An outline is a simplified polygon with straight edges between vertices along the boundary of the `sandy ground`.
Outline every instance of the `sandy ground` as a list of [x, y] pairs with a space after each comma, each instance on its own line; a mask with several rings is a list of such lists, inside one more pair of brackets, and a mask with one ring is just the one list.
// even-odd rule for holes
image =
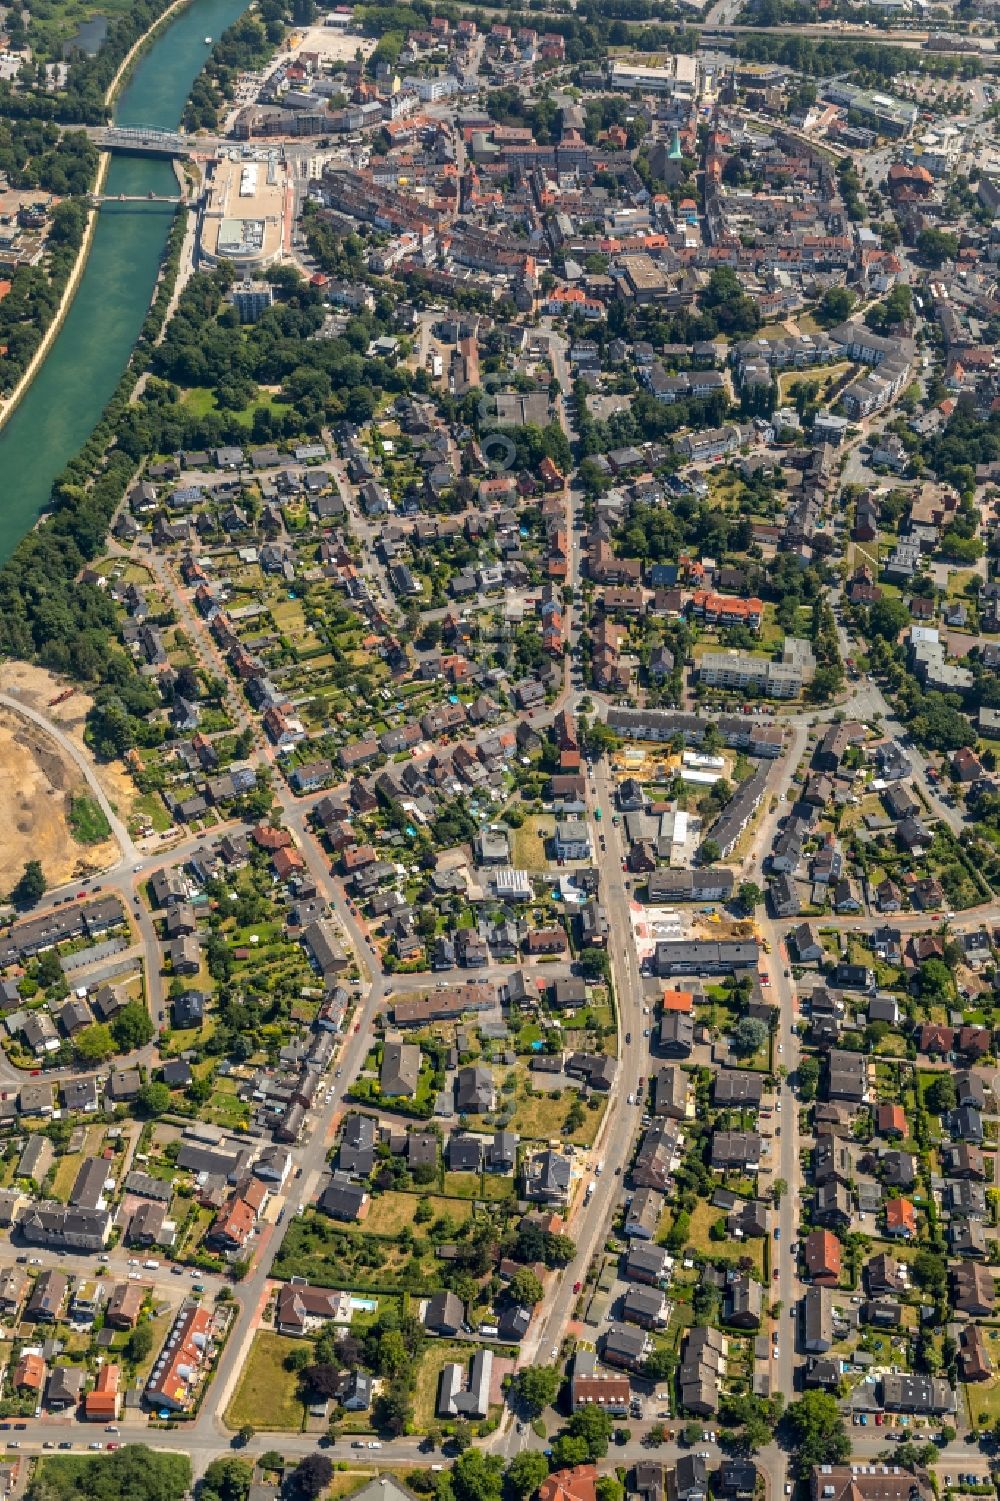
[[303, 51], [316, 51], [325, 62], [350, 61], [360, 52], [366, 58], [375, 48], [376, 40], [334, 27], [327, 27], [321, 23], [305, 28], [295, 28], [288, 51], [294, 56]]
[[[90, 697], [81, 690], [74, 690], [69, 698], [54, 706], [51, 701], [66, 689], [67, 684], [44, 669], [24, 662], [10, 661], [0, 666], [0, 691], [15, 694], [56, 724], [89, 756], [89, 751], [84, 742], [85, 718], [91, 703]], [[137, 793], [131, 778], [121, 765], [92, 764], [109, 801], [126, 824]], [[72, 784], [70, 791], [82, 780], [76, 767], [67, 762], [66, 775]], [[99, 846], [75, 846], [93, 859]], [[0, 761], [0, 771], [7, 771], [7, 761]], [[110, 856], [102, 861], [102, 866], [113, 862]], [[4, 793], [0, 788], [0, 808]], [[58, 755], [57, 747], [50, 747]]]
[[116, 842], [111, 839], [95, 845], [79, 845], [68, 829], [67, 816], [72, 795], [87, 789], [78, 769], [47, 735], [9, 710], [0, 708], [0, 824], [6, 833], [0, 849], [0, 893], [14, 885], [28, 859], [40, 859], [49, 884], [55, 886], [71, 879], [105, 869], [120, 858]]

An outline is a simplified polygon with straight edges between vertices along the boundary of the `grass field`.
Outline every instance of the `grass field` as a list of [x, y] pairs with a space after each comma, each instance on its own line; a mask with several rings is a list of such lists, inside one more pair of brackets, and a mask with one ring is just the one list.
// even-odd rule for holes
[[478, 1347], [472, 1344], [466, 1344], [445, 1340], [437, 1340], [430, 1344], [421, 1357], [415, 1382], [413, 1426], [416, 1431], [423, 1432], [436, 1425], [436, 1406], [441, 1370], [447, 1364], [458, 1361], [469, 1360]]
[[521, 828], [513, 830], [513, 842], [512, 863], [518, 868], [530, 870], [544, 870], [548, 868], [548, 862], [545, 850], [545, 842], [554, 832], [554, 820], [549, 816], [540, 816], [527, 817]]
[[245, 1424], [250, 1424], [259, 1430], [278, 1431], [301, 1431], [304, 1415], [304, 1407], [298, 1396], [298, 1375], [284, 1369], [283, 1360], [290, 1351], [300, 1348], [301, 1341], [263, 1329], [256, 1332], [236, 1390], [225, 1416], [226, 1425], [235, 1431]]
[[[971, 1422], [978, 1426], [992, 1426], [1000, 1416], [1000, 1380], [995, 1375], [989, 1382], [969, 1384], [964, 1387]], [[993, 1354], [995, 1360], [998, 1354], [996, 1336], [996, 1331], [989, 1330], [987, 1336], [993, 1338], [994, 1347]]]
[[83, 792], [71, 798], [68, 821], [72, 835], [80, 844], [99, 844], [110, 837], [111, 829], [106, 817], [99, 805], [93, 798]]
[[699, 1201], [690, 1217], [690, 1228], [687, 1243], [694, 1250], [708, 1257], [736, 1261], [748, 1256], [753, 1260], [756, 1273], [759, 1277], [763, 1277], [763, 1239], [753, 1238], [738, 1242], [730, 1240], [715, 1241], [710, 1238], [709, 1229], [721, 1216], [722, 1212], [706, 1201]]
[[[255, 412], [259, 409], [269, 409], [281, 416], [292, 409], [288, 404], [277, 401], [268, 391], [260, 391], [257, 400], [237, 412], [231, 414], [237, 423], [247, 428], [251, 427]], [[211, 388], [201, 387], [192, 387], [184, 394], [184, 404], [198, 416], [203, 417], [218, 411], [214, 392]]]
[[466, 1199], [448, 1199], [438, 1196], [416, 1195], [390, 1191], [373, 1197], [369, 1214], [363, 1222], [345, 1227], [349, 1230], [353, 1228], [377, 1235], [392, 1237], [405, 1227], [414, 1225], [414, 1214], [418, 1203], [425, 1202], [431, 1206], [434, 1218], [446, 1217], [456, 1226], [462, 1224], [470, 1217], [472, 1210], [471, 1202]]
[[149, 819], [153, 831], [160, 833], [165, 832], [173, 826], [173, 821], [158, 792], [153, 791], [142, 795], [135, 800], [132, 811], [134, 817], [142, 815]]
[[[510, 1125], [523, 1139], [548, 1140], [561, 1136], [566, 1118], [576, 1099], [576, 1091], [563, 1090], [557, 1098], [549, 1094], [539, 1093], [531, 1097], [525, 1092], [526, 1081], [518, 1080], [517, 1107]], [[585, 1107], [583, 1121], [565, 1138], [577, 1145], [588, 1146], [594, 1142], [604, 1109], [591, 1110]]]
[[52, 1189], [52, 1196], [63, 1203], [67, 1202], [78, 1172], [84, 1160], [84, 1153], [68, 1154], [57, 1160], [55, 1174]]

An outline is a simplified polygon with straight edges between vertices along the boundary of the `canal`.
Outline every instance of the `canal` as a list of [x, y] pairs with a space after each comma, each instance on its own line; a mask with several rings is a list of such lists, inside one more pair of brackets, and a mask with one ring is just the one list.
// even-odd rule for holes
[[[108, 204], [101, 209], [90, 253], [78, 290], [56, 339], [36, 377], [0, 435], [0, 562], [4, 562], [47, 504], [54, 479], [84, 443], [114, 391], [141, 328], [150, 301], [174, 209], [169, 204]], [[193, 0], [139, 58], [115, 107], [115, 122], [177, 128], [191, 86], [209, 56], [204, 37], [217, 38], [246, 8], [247, 0]], [[103, 190], [109, 194], [177, 193], [176, 177], [169, 162], [137, 157], [113, 157]]]

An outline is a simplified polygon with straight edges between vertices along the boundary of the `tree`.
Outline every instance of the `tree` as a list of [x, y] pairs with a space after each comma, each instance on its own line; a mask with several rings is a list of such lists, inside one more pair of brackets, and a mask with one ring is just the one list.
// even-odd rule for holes
[[947, 1286], [947, 1271], [944, 1258], [935, 1252], [928, 1250], [919, 1250], [912, 1260], [912, 1269], [914, 1280], [921, 1289], [936, 1297], [944, 1296]]
[[97, 1064], [112, 1056], [115, 1051], [115, 1045], [109, 1025], [102, 1023], [93, 1023], [76, 1033], [73, 1039], [73, 1047], [80, 1064]]
[[746, 910], [751, 911], [761, 904], [763, 898], [763, 894], [759, 885], [751, 881], [743, 881], [738, 888], [738, 896], [741, 904]]
[[955, 1108], [957, 1101], [957, 1095], [953, 1077], [947, 1073], [939, 1073], [932, 1081], [926, 1090], [925, 1101], [927, 1108], [935, 1114], [941, 1115]]
[[586, 1440], [581, 1437], [575, 1437], [565, 1432], [559, 1435], [552, 1446], [554, 1463], [559, 1468], [572, 1468], [589, 1462], [590, 1458], [588, 1446]]
[[695, 1286], [692, 1296], [692, 1311], [698, 1323], [709, 1323], [717, 1317], [719, 1309], [720, 1298], [718, 1289], [710, 1283], [702, 1281]]
[[409, 1390], [404, 1380], [397, 1379], [388, 1383], [378, 1395], [373, 1406], [373, 1414], [376, 1424], [380, 1431], [396, 1436], [404, 1432], [412, 1414], [412, 1407]]
[[957, 235], [940, 229], [926, 228], [919, 232], [916, 242], [916, 248], [931, 266], [938, 267], [946, 260], [954, 260], [958, 253], [959, 243]]
[[820, 1391], [810, 1391], [787, 1408], [787, 1417], [795, 1440], [797, 1472], [804, 1477], [815, 1465], [843, 1463], [851, 1453], [851, 1445], [836, 1396]]
[[331, 1363], [319, 1362], [306, 1366], [303, 1372], [303, 1379], [309, 1389], [315, 1396], [328, 1399], [336, 1395], [340, 1385], [341, 1373], [338, 1367]]
[[921, 998], [928, 1004], [945, 1004], [954, 999], [955, 991], [953, 976], [947, 965], [940, 959], [932, 958], [925, 961], [920, 968], [919, 979]]
[[658, 1382], [670, 1380], [676, 1367], [676, 1357], [672, 1351], [663, 1347], [653, 1349], [644, 1362], [643, 1373], [646, 1378], [652, 1381]]
[[797, 1080], [800, 1097], [803, 1102], [808, 1102], [815, 1099], [820, 1075], [820, 1066], [818, 1061], [813, 1055], [806, 1055], [800, 1058], [797, 1070]]
[[250, 1443], [256, 1434], [256, 1428], [251, 1423], [244, 1423], [238, 1431], [236, 1437], [237, 1441], [241, 1446], [245, 1446]]
[[135, 1326], [130, 1333], [124, 1347], [125, 1356], [131, 1362], [137, 1364], [144, 1360], [152, 1350], [153, 1342], [153, 1332], [151, 1326], [147, 1323], [140, 1323]]
[[597, 1501], [623, 1501], [624, 1495], [624, 1487], [615, 1475], [604, 1475], [599, 1477], [596, 1483], [596, 1493]]
[[619, 736], [602, 720], [596, 719], [588, 721], [581, 717], [578, 723], [578, 734], [581, 745], [594, 759], [600, 759], [606, 754], [610, 754], [618, 749], [621, 743]]
[[297, 1466], [293, 1475], [293, 1486], [296, 1493], [306, 1501], [315, 1501], [331, 1482], [334, 1472], [333, 1462], [324, 1454], [314, 1453], [306, 1456]]
[[44, 894], [47, 888], [47, 883], [40, 861], [32, 859], [26, 862], [21, 876], [9, 894], [9, 901], [19, 907], [27, 907], [36, 904]]
[[825, 328], [830, 328], [845, 321], [849, 317], [855, 298], [848, 288], [834, 287], [825, 293], [816, 312], [816, 320]]
[[451, 1480], [455, 1501], [501, 1501], [504, 1465], [499, 1456], [484, 1454], [481, 1450], [470, 1448], [456, 1461], [451, 1473]]
[[555, 1402], [562, 1384], [563, 1378], [558, 1366], [528, 1366], [519, 1372], [516, 1379], [516, 1396], [530, 1416], [538, 1417], [544, 1409]]
[[513, 1458], [507, 1469], [506, 1479], [513, 1495], [525, 1501], [536, 1492], [549, 1473], [548, 1462], [542, 1453], [532, 1450], [524, 1450]]
[[702, 1439], [704, 1430], [701, 1424], [696, 1422], [689, 1422], [684, 1427], [681, 1434], [683, 1442], [688, 1446], [692, 1446]]
[[544, 1293], [543, 1286], [534, 1272], [528, 1267], [521, 1267], [512, 1277], [508, 1289], [510, 1298], [514, 1303], [528, 1307], [532, 1307], [542, 1300]]
[[869, 607], [867, 618], [867, 635], [891, 642], [895, 642], [901, 631], [910, 624], [909, 610], [900, 600], [885, 596]]
[[589, 1460], [595, 1462], [607, 1453], [612, 1431], [612, 1424], [610, 1416], [600, 1408], [587, 1406], [574, 1413], [568, 1425], [568, 1431], [571, 1437], [581, 1439], [586, 1442]]
[[739, 1019], [734, 1026], [731, 1034], [734, 1051], [743, 1056], [749, 1056], [757, 1052], [767, 1042], [768, 1030], [764, 1022], [758, 1018], [747, 1016]]
[[85, 1501], [182, 1501], [183, 1496], [190, 1491], [192, 1480], [191, 1462], [185, 1454], [155, 1451], [145, 1444], [126, 1444], [112, 1453], [91, 1456], [73, 1476], [73, 1491]]
[[230, 1455], [221, 1457], [211, 1462], [205, 1471], [201, 1494], [210, 1501], [243, 1501], [248, 1496], [253, 1475], [253, 1466], [245, 1460]]
[[161, 1082], [148, 1082], [140, 1088], [137, 1097], [137, 1104], [142, 1112], [149, 1116], [156, 1116], [161, 1115], [171, 1107], [171, 1095], [169, 1087]]
[[58, 955], [51, 949], [42, 953], [37, 960], [37, 980], [40, 986], [47, 988], [61, 986], [65, 989], [65, 978]]
[[785, 1179], [781, 1178], [777, 1178], [772, 1181], [771, 1190], [772, 1201], [775, 1206], [780, 1205], [781, 1200], [787, 1190], [787, 1183]]
[[126, 1053], [137, 1050], [145, 1046], [152, 1040], [155, 1030], [146, 1006], [141, 1001], [131, 1001], [115, 1017], [111, 1024], [111, 1031], [119, 1052]]
[[699, 857], [701, 865], [710, 865], [718, 861], [721, 856], [721, 849], [717, 841], [713, 838], [708, 838], [702, 844]]

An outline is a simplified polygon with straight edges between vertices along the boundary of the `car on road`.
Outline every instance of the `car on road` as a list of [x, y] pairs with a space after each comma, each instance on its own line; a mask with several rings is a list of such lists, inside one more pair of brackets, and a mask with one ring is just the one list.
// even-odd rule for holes
[[573, 1290], [574, 1294], [579, 1294], [582, 1288], [582, 1281], [576, 1281], [573, 1285]]
[[551, 1349], [551, 1358], [554, 1359], [558, 1358], [559, 1348], [558, 1346], [553, 1346]]
[[70, 1450], [74, 1447], [72, 1441], [61, 1441], [57, 1447], [61, 1450]]

